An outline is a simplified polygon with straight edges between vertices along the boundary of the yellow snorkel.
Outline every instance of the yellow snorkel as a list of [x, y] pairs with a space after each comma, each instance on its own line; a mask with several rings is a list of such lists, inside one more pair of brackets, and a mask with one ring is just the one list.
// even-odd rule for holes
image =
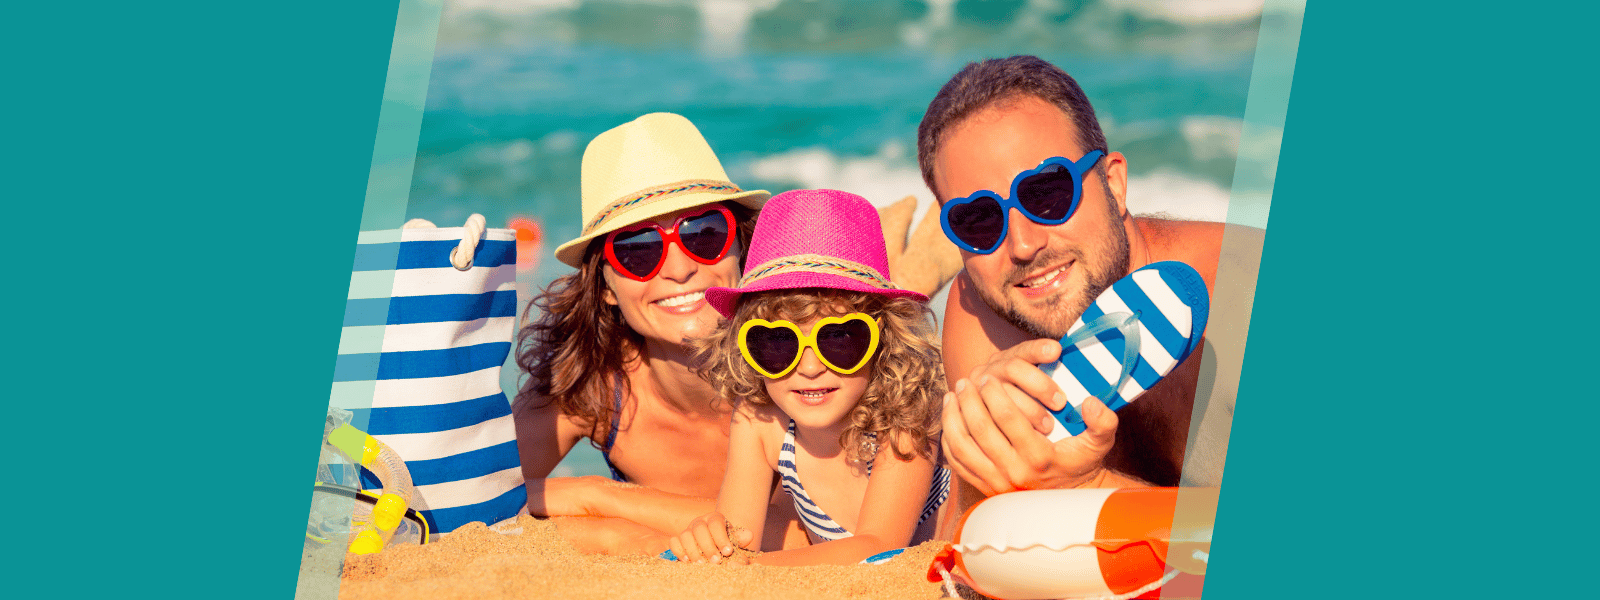
[[372, 436], [346, 423], [331, 430], [326, 437], [326, 444], [352, 462], [371, 471], [382, 484], [382, 493], [376, 493], [318, 481], [316, 490], [344, 496], [357, 500], [358, 504], [371, 504], [370, 517], [364, 521], [357, 518], [350, 523], [354, 531], [349, 546], [349, 551], [358, 554], [376, 553], [388, 545], [403, 521], [411, 520], [419, 530], [420, 543], [427, 543], [431, 533], [426, 521], [413, 505], [420, 503], [404, 461], [395, 451]]

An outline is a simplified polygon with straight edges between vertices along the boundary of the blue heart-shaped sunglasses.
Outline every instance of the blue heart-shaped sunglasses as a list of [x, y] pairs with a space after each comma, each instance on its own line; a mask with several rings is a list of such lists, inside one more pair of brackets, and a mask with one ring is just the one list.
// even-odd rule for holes
[[1103, 150], [1093, 150], [1076, 161], [1060, 157], [1046, 159], [1036, 168], [1019, 173], [1014, 179], [1008, 197], [1002, 197], [993, 191], [981, 190], [965, 197], [947, 201], [941, 209], [941, 224], [947, 237], [961, 249], [978, 254], [990, 254], [999, 248], [1009, 230], [1008, 214], [1011, 208], [1016, 208], [1031, 221], [1044, 225], [1059, 225], [1070, 219], [1079, 205], [1084, 174], [1105, 154]]

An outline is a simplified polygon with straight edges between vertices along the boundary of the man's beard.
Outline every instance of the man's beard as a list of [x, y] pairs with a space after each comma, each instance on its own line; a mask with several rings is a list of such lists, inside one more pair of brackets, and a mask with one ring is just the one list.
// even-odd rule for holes
[[[980, 290], [979, 297], [1004, 320], [1021, 330], [1037, 338], [1058, 339], [1066, 334], [1072, 323], [1079, 318], [1096, 298], [1129, 272], [1130, 250], [1127, 234], [1120, 217], [1111, 204], [1107, 203], [1111, 226], [1108, 238], [1110, 243], [1108, 263], [1100, 265], [1091, 264], [1087, 257], [1080, 251], [1077, 264], [1085, 268], [1086, 284], [1082, 294], [1076, 295], [1067, 292], [1048, 308], [1051, 316], [1059, 317], [1054, 324], [1030, 320], [1013, 306], [1000, 307], [984, 290]], [[1021, 272], [1026, 272], [1028, 266], [1035, 263], [1052, 264], [1060, 254], [1037, 257], [1027, 265], [1020, 265], [1016, 268]]]

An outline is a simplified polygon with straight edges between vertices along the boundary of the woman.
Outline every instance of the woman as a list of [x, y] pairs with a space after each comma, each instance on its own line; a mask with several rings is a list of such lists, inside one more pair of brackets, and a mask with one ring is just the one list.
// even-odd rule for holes
[[[766, 191], [745, 191], [732, 184], [698, 129], [681, 116], [657, 112], [598, 135], [585, 150], [582, 166], [582, 235], [556, 248], [556, 258], [579, 270], [554, 282], [529, 305], [543, 312], [519, 333], [517, 362], [529, 374], [513, 404], [520, 457], [528, 491], [530, 513], [537, 516], [590, 517], [556, 521], [564, 536], [583, 551], [658, 553], [667, 548], [667, 535], [683, 530], [692, 519], [712, 509], [725, 469], [731, 413], [728, 405], [692, 370], [691, 351], [684, 341], [710, 333], [720, 316], [703, 299], [707, 287], [737, 285], [756, 211], [770, 197]], [[566, 454], [584, 437], [604, 453], [615, 481], [600, 477], [546, 478]]]

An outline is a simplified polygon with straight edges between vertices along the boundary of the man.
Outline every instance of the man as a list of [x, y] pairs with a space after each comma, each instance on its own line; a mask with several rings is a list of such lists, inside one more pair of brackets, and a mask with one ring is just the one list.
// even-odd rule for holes
[[987, 496], [1020, 489], [1162, 485], [1216, 485], [1220, 480], [1220, 455], [1200, 469], [1182, 470], [1203, 353], [1214, 349], [1199, 349], [1170, 374], [1117, 414], [1090, 397], [1081, 408], [1088, 431], [1053, 444], [1046, 438], [1051, 418], [1044, 408], [1060, 409], [1068, 400], [1035, 365], [1057, 360], [1060, 350], [1057, 340], [1104, 289], [1139, 267], [1165, 259], [1187, 263], [1199, 272], [1213, 296], [1223, 234], [1260, 237], [1261, 231], [1216, 223], [1186, 222], [1134, 216], [1127, 211], [1127, 158], [1109, 149], [1089, 101], [1074, 80], [1062, 70], [1036, 57], [1021, 56], [969, 64], [939, 91], [919, 126], [919, 161], [925, 182], [941, 204], [987, 189], [1007, 197], [1017, 176], [1054, 157], [1084, 162], [1080, 204], [1067, 220], [1055, 226], [1034, 221], [1014, 208], [1006, 209], [1005, 234], [991, 254], [962, 250], [964, 269], [951, 284], [945, 317], [943, 352], [951, 388], [944, 405], [943, 449], [949, 464], [970, 487], [963, 494], [963, 508], [973, 500], [972, 490]]

